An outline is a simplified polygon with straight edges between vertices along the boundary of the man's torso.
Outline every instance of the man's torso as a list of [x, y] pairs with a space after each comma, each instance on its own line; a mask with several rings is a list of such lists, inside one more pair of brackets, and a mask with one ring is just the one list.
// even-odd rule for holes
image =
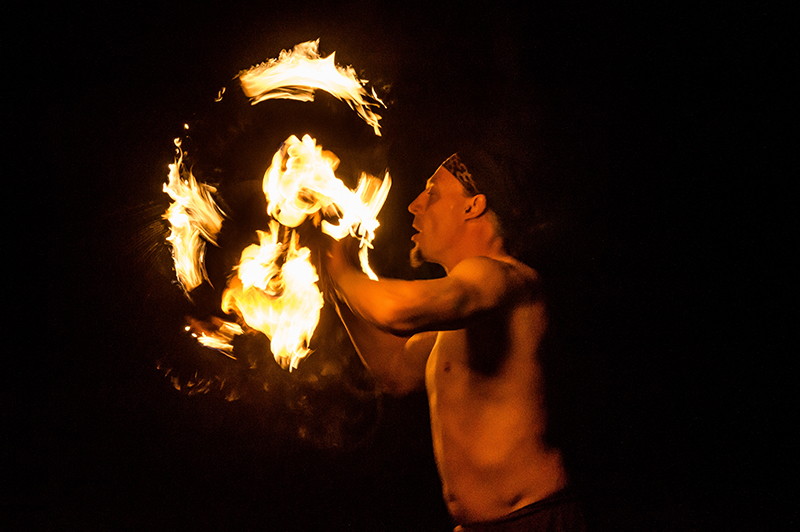
[[466, 329], [439, 332], [426, 367], [426, 385], [428, 390], [434, 450], [443, 485], [444, 496], [449, 509], [458, 522], [466, 522], [496, 519], [561, 489], [566, 483], [559, 452], [544, 446], [545, 416], [543, 402], [543, 380], [537, 354], [540, 341], [546, 328], [545, 306], [535, 293], [521, 295], [506, 306], [473, 320]]

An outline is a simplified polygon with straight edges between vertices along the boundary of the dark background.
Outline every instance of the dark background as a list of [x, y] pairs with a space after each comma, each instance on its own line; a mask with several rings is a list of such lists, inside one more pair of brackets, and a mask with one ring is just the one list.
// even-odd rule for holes
[[[198, 178], [216, 184], [234, 212], [248, 212], [253, 186], [281, 141], [291, 133], [311, 133], [342, 159], [343, 169], [391, 170], [395, 183], [384, 212], [374, 260], [379, 273], [410, 277], [405, 262], [411, 218], [404, 209], [439, 162], [465, 140], [499, 138], [529, 179], [526, 196], [561, 228], [543, 244], [564, 357], [555, 367], [561, 440], [591, 523], [597, 530], [785, 530], [798, 518], [781, 493], [792, 478], [788, 458], [792, 402], [786, 368], [789, 280], [787, 246], [789, 196], [780, 185], [797, 176], [797, 165], [782, 166], [790, 142], [776, 133], [793, 125], [782, 86], [796, 57], [789, 50], [784, 15], [769, 7], [735, 2], [724, 8], [615, 2], [591, 7], [565, 2], [523, 6], [406, 6], [357, 1], [325, 6], [246, 3], [104, 7], [77, 4], [25, 9], [9, 17], [4, 115], [10, 156], [5, 166], [10, 298], [3, 450], [10, 492], [3, 513], [11, 529], [449, 530], [431, 451], [425, 396], [396, 399], [377, 396], [329, 314], [324, 315], [317, 352], [291, 375], [266, 362], [253, 371], [199, 348], [182, 331], [184, 315], [207, 316], [215, 293], [207, 290], [190, 304], [172, 282], [162, 220], [167, 200], [161, 189], [174, 154], [172, 139], [186, 134]], [[268, 102], [249, 108], [232, 78], [243, 70], [301, 42], [320, 38], [323, 56], [336, 50], [338, 63], [353, 65], [387, 101], [380, 140], [345, 105], [323, 95], [314, 103]], [[230, 257], [211, 250], [209, 267], [221, 270]], [[234, 225], [246, 234], [249, 218], [241, 214]]]

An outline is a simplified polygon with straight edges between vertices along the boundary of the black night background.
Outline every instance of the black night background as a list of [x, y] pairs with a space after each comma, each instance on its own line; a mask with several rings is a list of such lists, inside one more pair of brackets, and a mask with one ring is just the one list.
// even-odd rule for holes
[[[558, 437], [594, 530], [788, 530], [797, 526], [797, 511], [790, 506], [789, 425], [796, 416], [786, 368], [790, 287], [788, 263], [789, 193], [782, 188], [799, 170], [781, 166], [790, 140], [774, 133], [793, 126], [783, 87], [791, 63], [786, 15], [766, 6], [734, 2], [723, 8], [665, 3], [578, 3], [411, 5], [356, 0], [339, 4], [248, 2], [192, 4], [31, 6], [6, 16], [4, 126], [9, 148], [4, 171], [9, 285], [3, 434], [4, 530], [260, 530], [451, 531], [432, 455], [424, 393], [398, 398], [378, 396], [331, 315], [323, 315], [316, 352], [291, 375], [267, 359], [253, 371], [198, 346], [182, 329], [186, 315], [206, 317], [217, 294], [209, 288], [189, 303], [172, 280], [163, 215], [168, 199], [161, 189], [174, 156], [173, 138], [186, 136], [198, 180], [215, 183], [235, 218], [227, 242], [232, 250], [250, 233], [257, 186], [273, 152], [288, 135], [309, 133], [340, 157], [344, 171], [389, 169], [395, 183], [384, 211], [372, 261], [378, 273], [397, 276], [432, 275], [435, 271], [412, 272], [406, 265], [412, 217], [404, 210], [439, 163], [466, 140], [500, 140], [527, 179], [525, 196], [557, 229], [533, 246], [552, 281], [553, 310], [564, 354], [553, 366]], [[380, 139], [344, 104], [322, 94], [315, 103], [267, 102], [249, 107], [234, 79], [237, 73], [299, 43], [313, 40], [371, 82], [385, 102]], [[230, 257], [212, 248], [209, 268], [222, 277]]]

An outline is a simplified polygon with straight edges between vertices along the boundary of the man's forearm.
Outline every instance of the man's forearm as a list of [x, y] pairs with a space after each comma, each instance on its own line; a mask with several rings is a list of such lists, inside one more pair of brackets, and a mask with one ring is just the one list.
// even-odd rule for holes
[[431, 329], [430, 325], [442, 314], [441, 309], [452, 309], [457, 307], [457, 303], [448, 299], [450, 294], [434, 284], [441, 284], [447, 280], [415, 281], [388, 279], [373, 281], [359, 271], [352, 269], [346, 272], [342, 272], [336, 280], [340, 294], [356, 315], [371, 323], [375, 327], [396, 336], [409, 337], [416, 333]]
[[381, 330], [372, 324], [356, 315], [352, 311], [346, 304], [339, 303], [336, 309], [356, 350], [365, 365], [388, 392], [396, 394], [402, 394], [417, 388], [422, 381], [423, 375], [407, 375], [405, 369], [406, 361], [403, 360], [407, 338], [399, 337]]

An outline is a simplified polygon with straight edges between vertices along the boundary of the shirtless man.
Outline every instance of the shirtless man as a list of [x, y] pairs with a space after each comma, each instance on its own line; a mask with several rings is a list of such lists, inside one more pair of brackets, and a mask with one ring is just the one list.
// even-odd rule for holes
[[325, 265], [343, 304], [339, 306], [340, 315], [361, 358], [389, 392], [401, 394], [426, 385], [429, 400], [433, 445], [447, 507], [460, 530], [583, 530], [576, 503], [562, 494], [567, 482], [560, 452], [544, 444], [545, 416], [542, 373], [537, 351], [547, 325], [547, 315], [540, 293], [538, 273], [506, 253], [500, 219], [478, 187], [493, 176], [478, 176], [467, 158], [456, 153], [438, 168], [423, 191], [408, 207], [414, 218], [412, 262], [430, 261], [442, 265], [448, 274], [443, 278], [423, 281], [369, 280], [356, 266], [341, 242], [333, 246]]

